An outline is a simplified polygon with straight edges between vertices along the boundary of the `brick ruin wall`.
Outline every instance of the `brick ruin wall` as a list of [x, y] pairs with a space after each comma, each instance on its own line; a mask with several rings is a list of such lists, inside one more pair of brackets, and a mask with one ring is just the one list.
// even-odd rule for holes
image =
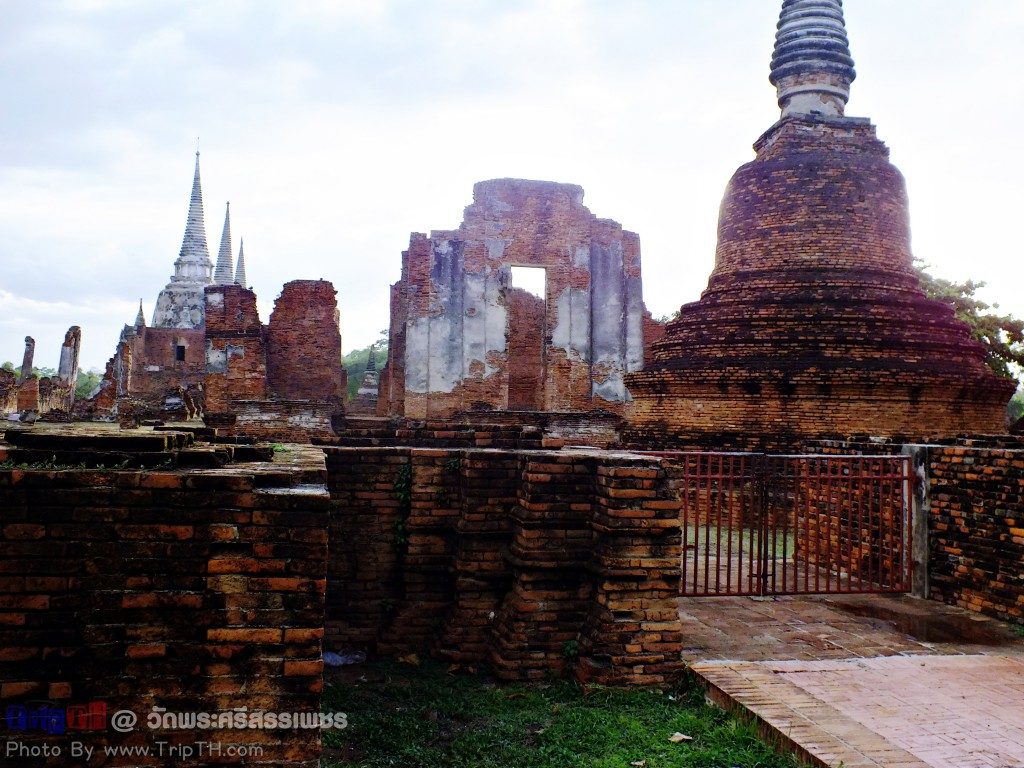
[[[88, 418], [107, 417], [117, 414], [122, 417], [143, 418], [170, 418], [181, 411], [182, 394], [187, 391], [201, 412], [203, 405], [202, 395], [205, 372], [205, 339], [203, 330], [126, 326], [114, 356], [108, 362], [98, 391], [93, 398], [80, 404], [78, 415]], [[183, 349], [183, 360], [178, 360], [179, 348]]]
[[928, 447], [927, 471], [929, 500], [929, 577], [932, 597], [971, 610], [1024, 624], [1024, 446], [1014, 448]]
[[18, 410], [18, 391], [17, 376], [11, 371], [0, 369], [0, 415], [12, 413]]
[[672, 495], [660, 459], [588, 452], [485, 451], [400, 448], [327, 448], [328, 480], [332, 498], [327, 633], [331, 645], [388, 653], [427, 652], [458, 663], [490, 663], [501, 680], [535, 680], [565, 673], [596, 682], [663, 684], [679, 671], [680, 629], [677, 607], [680, 548], [679, 503]]
[[545, 268], [546, 280], [543, 387], [537, 398], [544, 411], [586, 411], [599, 408], [620, 412], [627, 397], [622, 377], [642, 366], [644, 339], [639, 238], [612, 221], [596, 218], [582, 203], [583, 189], [573, 185], [505, 179], [477, 183], [460, 229], [413, 235], [403, 256], [401, 280], [392, 287], [391, 338], [379, 413], [412, 418], [441, 417], [476, 408], [503, 410], [510, 407], [509, 337], [516, 333], [508, 296], [513, 266]]
[[253, 291], [238, 285], [219, 285], [206, 288], [207, 317], [206, 330], [206, 422], [230, 433], [263, 440], [307, 442], [314, 438], [327, 439], [334, 437], [334, 422], [343, 417], [347, 380], [342, 363], [339, 318], [335, 288], [325, 280], [287, 282], [277, 300], [268, 325], [260, 324]]
[[509, 409], [535, 411], [544, 410], [543, 391], [545, 373], [544, 368], [545, 300], [520, 289], [512, 288], [505, 294], [509, 313], [508, 354], [509, 381], [508, 388], [508, 405]]
[[286, 283], [275, 303], [267, 328], [267, 369], [268, 385], [272, 397], [283, 400], [308, 400], [314, 402], [342, 404], [346, 396], [347, 381], [342, 361], [339, 316], [335, 289], [330, 282], [322, 280], [300, 280]]
[[230, 400], [264, 400], [267, 395], [267, 367], [265, 330], [259, 319], [255, 292], [240, 285], [216, 285], [205, 288], [206, 316], [205, 339], [205, 411], [209, 414], [230, 413]]
[[811, 441], [804, 450], [825, 455], [905, 455], [911, 457], [915, 498], [915, 514], [924, 514], [924, 540], [914, 539], [914, 568], [927, 572], [927, 578], [915, 577], [915, 590], [936, 600], [1001, 619], [1024, 624], [1024, 442], [1009, 436], [982, 436], [951, 441], [949, 445], [903, 444], [898, 442], [832, 441]]
[[[109, 713], [126, 708], [139, 715], [140, 729], [123, 735], [111, 730], [75, 733], [74, 738], [91, 744], [152, 745], [156, 739], [175, 744], [196, 742], [197, 731], [149, 730], [144, 724], [154, 705], [172, 712], [225, 711], [238, 707], [293, 712], [319, 712], [322, 683], [322, 643], [327, 549], [328, 499], [322, 487], [260, 488], [252, 474], [148, 471], [28, 471], [0, 470], [0, 702], [5, 708], [25, 705], [34, 710], [44, 701], [57, 708], [104, 701]], [[259, 764], [304, 768], [319, 766], [320, 732], [278, 730], [203, 730], [201, 739], [264, 749]], [[67, 749], [60, 758], [5, 759], [4, 765], [69, 765]], [[24, 744], [60, 743], [65, 739], [31, 731], [17, 734]], [[138, 759], [133, 765], [164, 765], [167, 759]]]
[[230, 425], [226, 430], [229, 434], [238, 435], [262, 441], [301, 443], [308, 443], [312, 440], [325, 441], [335, 437], [341, 417], [336, 404], [271, 399], [256, 401], [233, 400], [231, 404], [232, 410]]
[[18, 376], [7, 370], [0, 371], [0, 417], [18, 413], [24, 415], [31, 413], [55, 421], [67, 421], [76, 404], [75, 391], [78, 375], [78, 360], [81, 341], [81, 328], [73, 325], [67, 332], [61, 348], [57, 374], [51, 377], [39, 377], [34, 371], [35, 340], [31, 337], [25, 337], [26, 346], [21, 367], [22, 374]]

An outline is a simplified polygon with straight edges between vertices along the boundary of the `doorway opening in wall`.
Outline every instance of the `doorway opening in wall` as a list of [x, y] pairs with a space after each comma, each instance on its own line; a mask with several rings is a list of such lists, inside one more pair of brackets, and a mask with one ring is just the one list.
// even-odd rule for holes
[[510, 410], [538, 411], [544, 409], [546, 310], [546, 269], [538, 267], [511, 266], [511, 284], [507, 295], [508, 323], [507, 327], [509, 379], [508, 406]]
[[175, 348], [175, 357], [176, 361], [181, 362], [185, 362], [185, 353], [186, 349], [184, 345], [178, 344]]

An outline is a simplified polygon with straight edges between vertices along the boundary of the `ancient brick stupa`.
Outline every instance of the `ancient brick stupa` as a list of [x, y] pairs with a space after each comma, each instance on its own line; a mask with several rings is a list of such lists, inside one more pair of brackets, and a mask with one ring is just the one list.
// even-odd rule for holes
[[1013, 385], [989, 372], [983, 350], [947, 305], [925, 298], [912, 264], [907, 198], [903, 179], [868, 119], [844, 117], [854, 73], [840, 0], [784, 0], [769, 79], [777, 87], [782, 118], [755, 143], [756, 159], [738, 170], [728, 186], [721, 209], [715, 268], [700, 301], [685, 305], [662, 341], [654, 345], [643, 371], [628, 376], [637, 439], [654, 438], [669, 443], [751, 444], [757, 437], [776, 444], [788, 439], [859, 434], [942, 438], [966, 432], [1002, 433]]

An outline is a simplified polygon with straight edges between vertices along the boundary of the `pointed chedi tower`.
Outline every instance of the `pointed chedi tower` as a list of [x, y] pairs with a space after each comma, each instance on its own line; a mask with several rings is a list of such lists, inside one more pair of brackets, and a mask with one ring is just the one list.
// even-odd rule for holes
[[806, 438], [864, 435], [940, 438], [966, 433], [1003, 433], [1013, 383], [994, 375], [986, 365], [984, 350], [949, 306], [925, 297], [912, 263], [906, 185], [868, 119], [844, 117], [854, 73], [840, 0], [784, 0], [769, 79], [777, 88], [782, 118], [755, 143], [756, 159], [735, 172], [721, 206], [715, 267], [700, 301], [683, 306], [638, 373], [628, 375], [634, 443], [771, 447], [793, 445]]
[[244, 240], [240, 240], [240, 246], [234, 278], [234, 283], [242, 286], [243, 287], [247, 287], [247, 282], [244, 254]]
[[199, 155], [197, 150], [193, 183], [185, 232], [179, 256], [175, 263], [175, 272], [168, 284], [159, 294], [153, 317], [153, 327], [165, 328], [198, 329], [204, 327], [205, 309], [204, 287], [211, 283], [212, 264], [210, 260], [206, 237], [200, 176]]
[[144, 328], [146, 324], [145, 317], [143, 309], [143, 303], [140, 297], [139, 308], [134, 324], [134, 328]]
[[214, 273], [214, 283], [222, 285], [231, 284], [233, 280], [233, 269], [230, 224], [230, 201], [226, 205], [225, 216], [218, 256]]

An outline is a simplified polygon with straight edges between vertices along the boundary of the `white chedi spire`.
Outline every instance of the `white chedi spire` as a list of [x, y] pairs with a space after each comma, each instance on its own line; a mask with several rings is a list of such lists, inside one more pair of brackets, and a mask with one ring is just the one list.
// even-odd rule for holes
[[784, 0], [779, 22], [771, 68], [770, 82], [776, 86], [783, 117], [794, 115], [820, 115], [828, 117], [843, 117], [850, 94], [850, 87], [856, 76], [844, 19], [842, 0]]
[[193, 182], [185, 231], [179, 256], [175, 263], [175, 271], [170, 281], [158, 297], [153, 317], [153, 327], [197, 329], [205, 326], [205, 304], [204, 287], [211, 283], [213, 265], [210, 260], [206, 237], [200, 176], [199, 155], [197, 150]]
[[245, 262], [244, 255], [244, 239], [241, 239], [234, 279], [234, 283], [240, 285], [244, 288], [247, 287]]
[[214, 283], [223, 285], [232, 283], [232, 251], [230, 225], [230, 201], [226, 205], [226, 210], [222, 234], [214, 276]]
[[175, 279], [184, 282], [200, 282], [205, 285], [210, 282], [212, 269], [206, 237], [200, 173], [199, 154], [197, 150], [193, 183], [185, 231], [179, 257], [175, 263]]

